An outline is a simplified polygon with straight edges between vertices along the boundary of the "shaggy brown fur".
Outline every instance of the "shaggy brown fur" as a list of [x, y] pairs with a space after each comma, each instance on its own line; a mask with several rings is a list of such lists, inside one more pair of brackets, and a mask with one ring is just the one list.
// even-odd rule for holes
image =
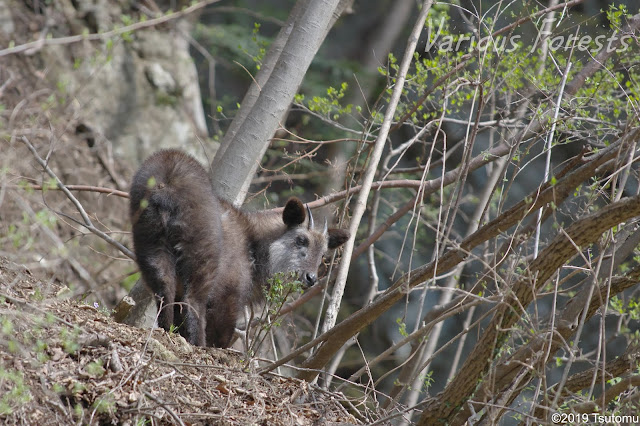
[[315, 285], [317, 270], [326, 251], [341, 246], [349, 237], [348, 231], [337, 229], [325, 229], [321, 232], [313, 229], [302, 202], [296, 198], [289, 200], [281, 215], [270, 212], [247, 213], [235, 208], [215, 195], [208, 173], [194, 158], [178, 150], [164, 150], [156, 153], [145, 161], [134, 177], [130, 194], [131, 198], [130, 211], [135, 252], [143, 279], [156, 296], [159, 310], [158, 325], [168, 330], [172, 324], [180, 326], [180, 331], [191, 344], [228, 347], [243, 307], [260, 299], [268, 278], [277, 272], [296, 272], [305, 285]]

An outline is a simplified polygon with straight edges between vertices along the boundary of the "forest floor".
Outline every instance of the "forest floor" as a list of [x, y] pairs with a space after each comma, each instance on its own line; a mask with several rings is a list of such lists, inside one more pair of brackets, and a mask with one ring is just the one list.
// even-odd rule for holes
[[193, 347], [180, 336], [160, 329], [145, 330], [114, 322], [106, 310], [98, 306], [79, 303], [65, 297], [70, 292], [64, 285], [44, 282], [24, 267], [0, 257], [0, 423], [27, 425], [106, 424], [154, 424], [295, 425], [360, 424], [338, 401], [340, 396], [325, 392], [302, 381], [273, 374], [261, 375], [253, 374], [243, 361], [242, 355], [236, 351]]

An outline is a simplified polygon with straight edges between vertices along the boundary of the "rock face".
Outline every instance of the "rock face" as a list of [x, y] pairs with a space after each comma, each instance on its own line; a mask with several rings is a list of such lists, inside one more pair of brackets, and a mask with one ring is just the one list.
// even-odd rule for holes
[[115, 153], [124, 158], [131, 159], [133, 163], [138, 163], [156, 149], [170, 147], [181, 147], [192, 152], [200, 152], [198, 137], [206, 138], [207, 133], [195, 66], [189, 54], [187, 41], [184, 34], [188, 34], [188, 22], [182, 21], [171, 31], [163, 32], [152, 30], [137, 32], [133, 41], [114, 43], [111, 62], [96, 66], [90, 63], [80, 67], [82, 74], [98, 81], [79, 93], [77, 97], [85, 125], [113, 143]]
[[[46, 70], [46, 77], [73, 110], [75, 131], [84, 133], [90, 146], [106, 144], [112, 153], [128, 161], [134, 167], [151, 152], [164, 147], [179, 147], [202, 156], [201, 140], [206, 139], [207, 131], [195, 66], [189, 52], [189, 34], [191, 23], [188, 18], [168, 21], [160, 25], [91, 42], [83, 41], [77, 43], [45, 46], [37, 52]], [[84, 33], [101, 33], [159, 15], [163, 12], [143, 9], [137, 10], [127, 2], [116, 2], [104, 0], [91, 0], [79, 2], [67, 1], [55, 2], [56, 7], [27, 10], [41, 20], [42, 26], [31, 24], [25, 40], [16, 40], [16, 44], [36, 39], [46, 31], [46, 35], [55, 38]], [[11, 14], [12, 0], [0, 0], [0, 11], [2, 39], [13, 39], [13, 34], [6, 33], [20, 24]]]

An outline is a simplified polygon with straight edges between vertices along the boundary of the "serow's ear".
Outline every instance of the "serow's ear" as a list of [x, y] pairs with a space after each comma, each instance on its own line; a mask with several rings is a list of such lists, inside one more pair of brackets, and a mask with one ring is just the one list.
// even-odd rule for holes
[[292, 227], [297, 226], [301, 224], [305, 221], [306, 215], [305, 209], [303, 204], [298, 198], [292, 197], [294, 198], [289, 199], [284, 209], [282, 216], [283, 221], [288, 227]]
[[339, 247], [345, 243], [350, 237], [349, 231], [342, 229], [329, 229], [328, 232], [329, 237], [328, 244], [328, 249], [335, 249]]

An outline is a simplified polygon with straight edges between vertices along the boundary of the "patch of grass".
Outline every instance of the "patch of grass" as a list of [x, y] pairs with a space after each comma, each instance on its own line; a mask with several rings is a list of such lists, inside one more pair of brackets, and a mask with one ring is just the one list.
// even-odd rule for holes
[[32, 397], [29, 387], [24, 382], [24, 377], [22, 372], [14, 370], [8, 370], [0, 366], [0, 395], [0, 415], [12, 414], [18, 407], [31, 401]]

